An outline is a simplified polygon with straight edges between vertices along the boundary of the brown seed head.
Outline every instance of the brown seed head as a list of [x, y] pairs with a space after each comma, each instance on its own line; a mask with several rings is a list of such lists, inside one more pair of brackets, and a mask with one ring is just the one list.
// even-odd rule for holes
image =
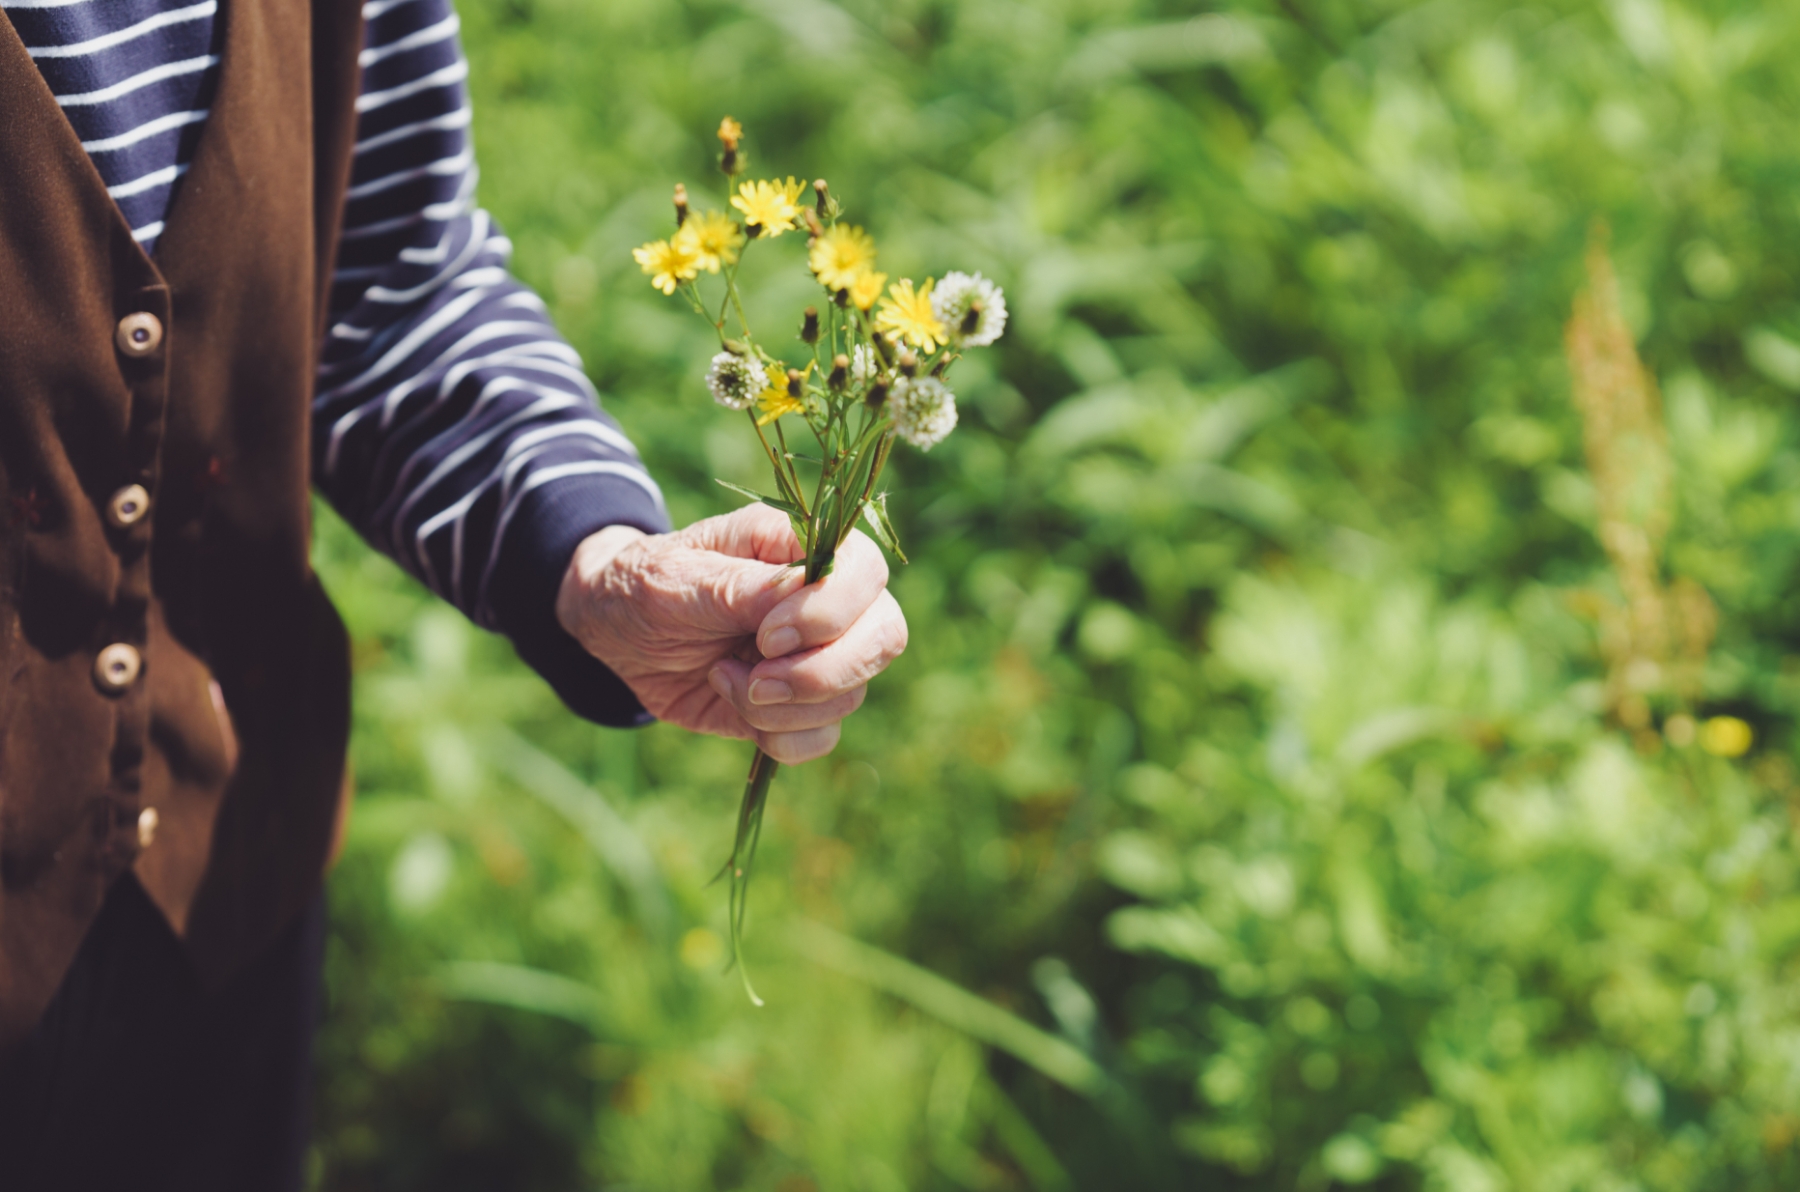
[[959, 327], [960, 333], [965, 336], [972, 335], [978, 327], [983, 310], [980, 300], [973, 300]]

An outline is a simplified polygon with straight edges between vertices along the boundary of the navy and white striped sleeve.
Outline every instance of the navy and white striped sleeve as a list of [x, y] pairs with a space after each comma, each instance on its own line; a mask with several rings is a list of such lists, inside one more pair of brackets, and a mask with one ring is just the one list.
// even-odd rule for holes
[[313, 418], [314, 480], [324, 495], [370, 542], [482, 626], [503, 632], [576, 712], [605, 724], [637, 724], [648, 718], [628, 688], [562, 630], [554, 615], [555, 594], [577, 543], [602, 527], [623, 524], [658, 533], [670, 527], [662, 495], [619, 426], [604, 412], [575, 352], [552, 327], [541, 300], [506, 271], [512, 245], [473, 200], [476, 172], [470, 145], [465, 63], [450, 0], [372, 0], [363, 8], [367, 23], [356, 151]]

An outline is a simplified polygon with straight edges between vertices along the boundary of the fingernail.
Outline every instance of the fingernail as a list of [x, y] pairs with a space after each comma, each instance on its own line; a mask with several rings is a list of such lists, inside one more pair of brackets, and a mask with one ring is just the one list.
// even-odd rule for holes
[[729, 700], [731, 695], [729, 681], [722, 668], [715, 667], [708, 673], [708, 683], [721, 697]]
[[764, 679], [752, 683], [749, 690], [749, 697], [752, 704], [761, 705], [781, 704], [791, 701], [793, 697], [792, 688], [786, 683], [778, 680]]
[[781, 657], [791, 652], [800, 645], [801, 639], [799, 631], [791, 626], [775, 629], [766, 636], [762, 649], [765, 658]]

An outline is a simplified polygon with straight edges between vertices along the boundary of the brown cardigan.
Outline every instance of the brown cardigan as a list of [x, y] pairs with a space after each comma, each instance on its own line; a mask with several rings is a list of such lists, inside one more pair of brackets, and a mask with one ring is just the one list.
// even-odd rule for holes
[[0, 1048], [29, 1031], [47, 1005], [112, 881], [132, 867], [212, 983], [255, 955], [317, 890], [330, 842], [348, 731], [349, 666], [344, 631], [309, 567], [308, 406], [353, 139], [361, 26], [357, 0], [227, 0], [218, 95], [152, 263], [141, 250], [10, 23], [0, 18]]

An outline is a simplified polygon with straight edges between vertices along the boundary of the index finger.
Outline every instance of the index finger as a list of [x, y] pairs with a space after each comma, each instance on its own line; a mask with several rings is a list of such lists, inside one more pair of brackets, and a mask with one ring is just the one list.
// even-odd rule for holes
[[765, 659], [784, 656], [797, 650], [826, 644], [838, 639], [874, 604], [886, 587], [889, 576], [887, 563], [874, 543], [859, 531], [853, 531], [837, 552], [833, 571], [822, 579], [787, 596], [767, 614], [758, 629], [757, 644]]

